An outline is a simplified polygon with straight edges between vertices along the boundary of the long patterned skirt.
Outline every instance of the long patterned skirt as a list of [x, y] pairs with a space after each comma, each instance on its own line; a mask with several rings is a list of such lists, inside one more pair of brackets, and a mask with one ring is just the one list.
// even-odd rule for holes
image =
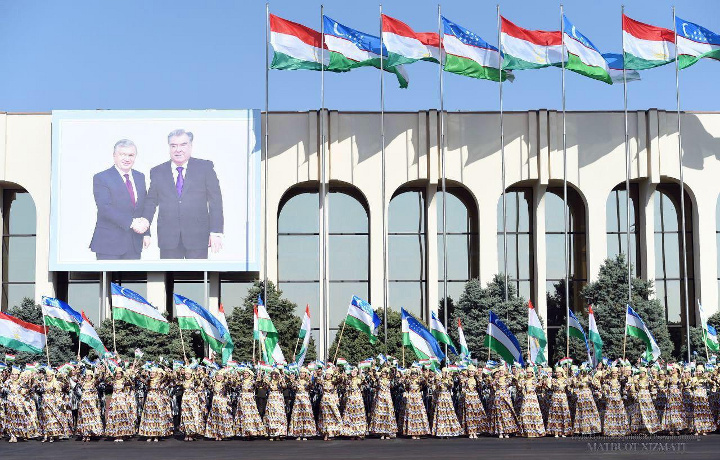
[[181, 413], [179, 430], [187, 436], [194, 436], [201, 435], [205, 432], [202, 406], [199, 394], [193, 389], [186, 389], [183, 393], [181, 403]]
[[134, 395], [129, 391], [121, 391], [113, 394], [110, 403], [106, 412], [106, 436], [117, 438], [122, 437], [135, 436], [136, 406], [134, 403]]
[[23, 439], [37, 438], [40, 434], [39, 422], [35, 402], [31, 399], [26, 399], [18, 394], [10, 394], [6, 402], [5, 415], [5, 429], [8, 435]]
[[705, 386], [699, 386], [694, 390], [692, 402], [693, 406], [693, 425], [689, 427], [695, 432], [700, 434], [712, 432], [717, 428], [713, 420], [707, 393]]
[[655, 410], [655, 406], [650, 393], [649, 389], [642, 389], [637, 393], [636, 406], [634, 412], [635, 416], [631, 418], [631, 431], [635, 433], [642, 433], [646, 432], [652, 434], [660, 431], [660, 425], [657, 414]]
[[465, 391], [462, 403], [462, 424], [467, 435], [485, 433], [489, 433], [489, 421], [481, 400], [477, 391]]
[[602, 433], [606, 436], [626, 436], [629, 432], [629, 423], [628, 414], [624, 405], [623, 400], [619, 392], [617, 393], [612, 393], [606, 398], [605, 407], [603, 429]]
[[[342, 425], [342, 435], [350, 437], [361, 437], [366, 435], [367, 431], [367, 417], [361, 390], [351, 390], [346, 395], [345, 409], [343, 414]], [[422, 394], [421, 397], [420, 395], [422, 405]]]
[[568, 401], [566, 393], [563, 391], [554, 391], [552, 394], [550, 408], [548, 415], [547, 430], [547, 435], [564, 436], [572, 435], [572, 423]]
[[342, 429], [342, 419], [339, 408], [339, 401], [336, 391], [323, 393], [320, 403], [320, 411], [317, 426], [319, 433], [324, 436], [333, 437], [339, 435]]
[[207, 419], [205, 434], [206, 438], [219, 439], [226, 439], [234, 436], [234, 427], [229, 398], [223, 394], [215, 394], [212, 398], [211, 407]]
[[530, 437], [542, 437], [546, 435], [542, 414], [537, 396], [535, 392], [526, 392], [524, 396], [519, 415], [518, 417], [520, 426], [520, 431], [523, 436]]
[[103, 427], [97, 392], [85, 390], [82, 395], [79, 406], [76, 434], [83, 437], [98, 436], [103, 436]]
[[667, 391], [666, 402], [662, 418], [662, 430], [669, 432], [679, 432], [684, 430], [687, 428], [683, 405], [682, 394], [677, 384], [673, 385], [670, 385]]
[[235, 431], [236, 435], [242, 437], [255, 437], [266, 436], [266, 431], [265, 426], [260, 417], [255, 398], [254, 392], [243, 391], [241, 392], [234, 421]]
[[173, 429], [173, 420], [171, 402], [168, 394], [165, 389], [150, 389], [146, 397], [138, 432], [139, 436], [146, 437], [155, 438], [171, 436]]
[[427, 414], [424, 403], [422, 392], [418, 390], [414, 391], [409, 391], [405, 393], [405, 402], [403, 424], [402, 429], [402, 433], [407, 436], [426, 436], [430, 434], [430, 427]]
[[287, 434], [288, 426], [285, 409], [285, 402], [282, 393], [276, 390], [269, 392], [264, 418], [264, 422], [266, 426], [268, 436], [273, 438], [280, 437], [285, 437]]
[[41, 426], [43, 435], [49, 437], [58, 437], [69, 436], [71, 433], [71, 414], [64, 394], [58, 393], [45, 393], [42, 398], [41, 413]]
[[683, 411], [683, 415], [685, 422], [685, 427], [688, 429], [692, 429], [694, 426], [694, 417], [693, 392], [690, 387], [684, 387], [682, 391]]
[[317, 430], [313, 414], [312, 407], [308, 393], [304, 391], [296, 393], [288, 429], [288, 437], [305, 438], [312, 437], [317, 435]]
[[398, 431], [394, 408], [390, 392], [390, 390], [380, 391], [376, 396], [369, 426], [369, 432], [376, 435], [387, 436], [395, 436]]
[[452, 437], [461, 435], [463, 432], [456, 415], [450, 391], [442, 390], [439, 394], [435, 407], [433, 420], [432, 435], [439, 437]]
[[490, 432], [494, 435], [505, 435], [517, 433], [519, 430], [513, 405], [508, 390], [501, 391], [495, 390], [490, 412]]
[[576, 435], [589, 435], [596, 434], [601, 432], [601, 420], [590, 388], [580, 388], [577, 393], [576, 408], [573, 430]]

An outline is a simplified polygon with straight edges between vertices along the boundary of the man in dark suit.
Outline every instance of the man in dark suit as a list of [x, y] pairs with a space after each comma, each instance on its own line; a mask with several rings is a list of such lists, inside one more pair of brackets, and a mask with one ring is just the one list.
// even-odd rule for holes
[[142, 216], [146, 197], [145, 175], [132, 169], [137, 156], [137, 148], [131, 140], [123, 139], [115, 144], [113, 152], [114, 166], [93, 176], [93, 193], [97, 208], [97, 220], [90, 247], [98, 260], [115, 260], [140, 259], [142, 249], [149, 244], [148, 227]]
[[152, 222], [157, 207], [158, 211], [157, 233], [161, 259], [207, 259], [209, 246], [215, 254], [222, 249], [224, 220], [221, 189], [212, 161], [192, 158], [193, 133], [179, 128], [168, 135], [170, 160], [152, 168], [150, 172], [150, 186], [142, 215], [148, 224]]

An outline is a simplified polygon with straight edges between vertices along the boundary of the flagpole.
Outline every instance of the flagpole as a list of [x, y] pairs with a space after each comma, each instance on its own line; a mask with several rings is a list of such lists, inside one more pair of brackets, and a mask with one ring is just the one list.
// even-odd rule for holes
[[498, 45], [499, 63], [499, 100], [500, 122], [500, 138], [501, 160], [502, 191], [503, 227], [503, 255], [504, 287], [504, 299], [506, 303], [509, 297], [508, 288], [509, 276], [508, 278], [507, 253], [508, 253], [507, 242], [506, 183], [506, 169], [504, 145], [504, 116], [502, 72], [503, 62], [501, 36], [501, 30], [500, 7], [498, 3], [497, 8]]
[[263, 247], [263, 301], [267, 304], [268, 264], [268, 256], [267, 252], [268, 242], [268, 187], [269, 173], [268, 175], [269, 166], [268, 162], [269, 156], [269, 59], [269, 37], [270, 33], [269, 20], [269, 2], [266, 2], [266, 11], [265, 36], [266, 40], [265, 53], [265, 124], [264, 174], [263, 195], [264, 200], [263, 215], [264, 244]]
[[[342, 327], [340, 335], [338, 341], [333, 359], [333, 363], [337, 362], [336, 361], [337, 356], [339, 348], [342, 338], [346, 323], [346, 318], [345, 321], [343, 323], [343, 327]], [[347, 314], [346, 317], [347, 319]]]
[[186, 352], [185, 345], [182, 332], [182, 328], [179, 327], [179, 325], [178, 325], [179, 333], [181, 341], [182, 349], [183, 353], [183, 357], [186, 364], [188, 362]]
[[707, 343], [708, 332], [707, 323], [704, 316], [704, 313], [701, 306], [700, 299], [697, 299], [698, 306], [699, 312], [701, 316], [701, 325], [703, 328], [702, 334], [703, 340], [702, 340], [705, 347], [706, 355], [706, 361], [709, 361], [709, 353]]
[[675, 62], [676, 84], [677, 117], [678, 139], [678, 151], [679, 171], [681, 190], [680, 198], [681, 218], [682, 252], [683, 271], [684, 293], [686, 328], [686, 334], [688, 358], [688, 362], [690, 362], [691, 354], [690, 329], [688, 280], [687, 257], [686, 219], [684, 182], [683, 163], [682, 141], [681, 134], [681, 114], [679, 82], [679, 68], [677, 42], [677, 28], [676, 23], [675, 6], [672, 7], [675, 44]]
[[[205, 306], [208, 310], [209, 311], [210, 310], [209, 303], [209, 291], [208, 272], [204, 270], [204, 298]], [[212, 350], [209, 345], [210, 344], [205, 343], [204, 346], [205, 347], [204, 351], [208, 353], [212, 353]], [[221, 355], [221, 361], [222, 359], [222, 353]]]
[[383, 320], [384, 332], [384, 341], [385, 351], [387, 355], [387, 309], [389, 300], [388, 285], [388, 256], [387, 252], [388, 246], [387, 242], [386, 189], [385, 133], [384, 116], [384, 80], [383, 76], [384, 56], [384, 44], [382, 32], [382, 3], [379, 7], [380, 15], [380, 88], [381, 124], [381, 160], [382, 214], [383, 261], [383, 308], [384, 316]]
[[43, 318], [43, 324], [45, 329], [46, 339], [46, 345], [45, 345], [47, 361], [47, 365], [50, 366], [49, 344], [49, 329], [46, 323], [45, 315], [44, 312], [41, 306], [41, 311]]
[[[627, 312], [628, 308], [626, 306], [625, 314], [626, 312], [625, 319], [626, 319], [624, 329], [623, 352], [623, 360], [625, 359], [626, 351], [627, 331]], [[624, 67], [624, 60], [623, 62], [623, 69]], [[624, 47], [623, 49], [623, 55], [624, 53]]]
[[110, 295], [108, 299], [107, 290], [107, 272], [103, 271], [102, 281], [103, 285], [103, 291], [104, 301], [109, 302], [110, 308], [110, 313], [112, 321], [113, 343], [113, 352], [117, 355], [116, 343], [116, 339], [115, 322], [114, 313], [112, 303], [112, 295]]
[[296, 359], [296, 355], [297, 349], [299, 342], [300, 338], [299, 335], [296, 341], [296, 344], [293, 353], [293, 360], [295, 363]]
[[80, 360], [81, 346], [80, 336], [80, 332], [78, 330], [78, 347], [77, 356], [78, 360]]
[[322, 230], [322, 235], [320, 240], [322, 259], [322, 270], [321, 287], [323, 303], [323, 307], [321, 316], [323, 326], [322, 330], [324, 347], [325, 351], [323, 354], [324, 361], [327, 358], [329, 347], [328, 341], [329, 337], [329, 301], [328, 250], [329, 230], [328, 226], [329, 198], [329, 181], [326, 175], [327, 154], [326, 150], [325, 127], [324, 76], [325, 43], [324, 36], [324, 6], [321, 4], [321, 38], [322, 42], [321, 53], [321, 100], [320, 123], [321, 161], [321, 190], [320, 194], [321, 206], [322, 211], [321, 216], [322, 222], [320, 226]]
[[566, 326], [566, 356], [569, 356], [569, 313], [570, 309], [569, 286], [569, 257], [568, 216], [567, 191], [567, 161], [566, 138], [566, 113], [565, 90], [565, 60], [566, 50], [564, 36], [564, 15], [563, 4], [560, 5], [562, 49], [561, 66], [562, 105], [562, 138], [563, 160], [563, 194], [564, 216], [564, 247], [565, 281]]
[[[622, 34], [623, 66], [622, 70], [623, 78], [624, 110], [624, 127], [625, 131], [624, 136], [625, 147], [626, 167], [626, 230], [627, 250], [628, 300], [628, 304], [632, 304], [632, 277], [630, 251], [631, 240], [630, 235], [630, 178], [631, 163], [629, 145], [628, 111], [627, 106], [627, 82], [624, 58], [624, 33]], [[624, 18], [624, 4], [622, 7], [622, 18]]]
[[[447, 240], [446, 217], [446, 166], [445, 143], [444, 97], [443, 76], [443, 31], [441, 17], [441, 5], [438, 3], [438, 29], [440, 56], [439, 75], [440, 118], [440, 142], [441, 164], [442, 207], [442, 218], [443, 264], [443, 294], [444, 324], [447, 324], [448, 315], [447, 292], [447, 282], [448, 278], [447, 273]], [[447, 344], [444, 344], [444, 352], [447, 357]]]

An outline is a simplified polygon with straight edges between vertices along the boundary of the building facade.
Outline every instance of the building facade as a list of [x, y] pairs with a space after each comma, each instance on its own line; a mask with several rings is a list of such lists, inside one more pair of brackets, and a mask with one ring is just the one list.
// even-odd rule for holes
[[[377, 308], [383, 308], [383, 217], [387, 223], [389, 308], [405, 308], [424, 318], [437, 309], [443, 290], [441, 158], [439, 145], [440, 119], [437, 111], [385, 113], [385, 203], [383, 207], [380, 113], [361, 112], [271, 112], [268, 121], [268, 276], [298, 307], [299, 314], [309, 304], [319, 353], [324, 355], [338, 330], [353, 294], [367, 299]], [[465, 282], [476, 277], [484, 284], [506, 269], [514, 290], [534, 303], [547, 324], [550, 342], [565, 319], [564, 304], [558, 300], [564, 275], [562, 114], [551, 110], [505, 113], [507, 268], [504, 263], [502, 183], [498, 112], [446, 113], [446, 138], [448, 295], [457, 300]], [[629, 112], [631, 258], [636, 275], [655, 283], [656, 296], [664, 306], [674, 342], [682, 343], [686, 321], [695, 326], [698, 299], [711, 314], [718, 310], [720, 215], [720, 113], [682, 113], [686, 227], [681, 229], [677, 114], [654, 109]], [[0, 123], [0, 184], [3, 194], [2, 310], [18, 304], [23, 297], [59, 296], [97, 321], [108, 316], [108, 301], [102, 298], [102, 273], [48, 272], [51, 183], [51, 114], [1, 114]], [[623, 112], [567, 112], [566, 127], [571, 304], [577, 313], [586, 311], [579, 292], [584, 284], [596, 278], [605, 258], [627, 251], [624, 122]], [[181, 272], [112, 273], [106, 278], [137, 291], [159, 308], [170, 310], [173, 291], [195, 299], [205, 299], [205, 273]], [[263, 277], [263, 272], [208, 272], [209, 308], [216, 309], [221, 301], [228, 312], [242, 301], [252, 280]], [[321, 171], [321, 118], [325, 125], [326, 176], [329, 180], [329, 196], [324, 205], [319, 198]], [[682, 230], [687, 242], [689, 317], [685, 317]], [[329, 236], [327, 249], [320, 244], [320, 208], [327, 205]], [[328, 266], [320, 264], [322, 250], [328, 250]], [[320, 288], [320, 280], [328, 278], [327, 295]], [[111, 163], [112, 152], [97, 152]]]

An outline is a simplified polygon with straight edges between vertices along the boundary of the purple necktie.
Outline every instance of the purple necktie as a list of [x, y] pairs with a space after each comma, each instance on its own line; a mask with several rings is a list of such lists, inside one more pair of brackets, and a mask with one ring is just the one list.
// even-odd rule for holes
[[132, 184], [129, 178], [129, 174], [124, 174], [126, 187], [130, 195], [131, 201], [134, 208], [136, 205], [136, 199]]
[[176, 187], [178, 198], [181, 198], [184, 182], [183, 174], [182, 173], [184, 168], [182, 167], [177, 167], [178, 177], [177, 175]]

